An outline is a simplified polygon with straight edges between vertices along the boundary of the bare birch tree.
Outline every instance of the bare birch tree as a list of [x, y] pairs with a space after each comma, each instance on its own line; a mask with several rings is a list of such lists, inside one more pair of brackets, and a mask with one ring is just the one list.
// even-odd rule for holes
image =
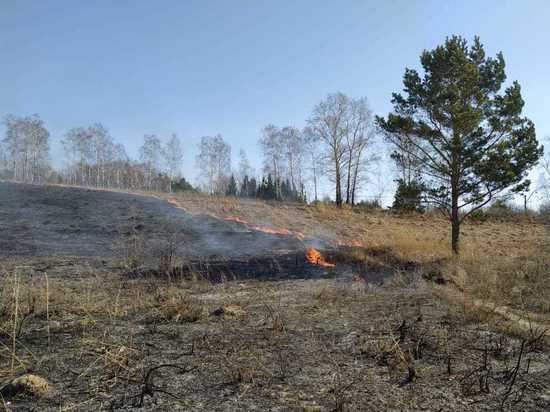
[[162, 155], [162, 147], [160, 139], [155, 135], [144, 135], [144, 142], [139, 151], [140, 153], [140, 159], [143, 163], [146, 169], [146, 186], [150, 191], [152, 183], [153, 173], [159, 169], [160, 160]]
[[327, 149], [326, 156], [328, 162], [326, 171], [334, 182], [335, 186], [335, 195], [336, 205], [340, 208], [343, 202], [342, 193], [342, 178], [345, 172], [346, 150], [345, 141], [348, 131], [348, 125], [347, 116], [349, 112], [349, 98], [342, 93], [330, 94], [322, 101], [314, 107], [312, 115], [308, 120], [308, 126], [312, 131], [325, 145]]
[[218, 134], [215, 136], [208, 136], [202, 137], [199, 146], [199, 153], [196, 159], [198, 168], [200, 171], [200, 178], [203, 189], [210, 194], [224, 194], [228, 183], [231, 172], [231, 146], [225, 142], [222, 136]]
[[371, 160], [367, 156], [367, 150], [371, 146], [373, 139], [373, 135], [372, 114], [364, 97], [359, 99], [350, 99], [348, 103], [346, 134], [344, 142], [345, 146], [346, 156], [345, 160], [346, 166], [346, 204], [354, 205], [358, 188], [366, 176], [366, 169]]
[[306, 168], [309, 170], [313, 184], [314, 197], [314, 201], [318, 203], [318, 192], [319, 180], [322, 175], [324, 154], [320, 146], [320, 138], [313, 132], [311, 128], [307, 127], [303, 129], [302, 135], [304, 138], [304, 143], [308, 167]]
[[181, 143], [179, 139], [176, 134], [172, 134], [170, 138], [166, 144], [163, 151], [163, 156], [166, 163], [166, 168], [168, 172], [169, 182], [169, 192], [172, 192], [172, 184], [175, 178], [181, 177], [181, 169], [183, 161], [183, 152], [181, 147]]
[[263, 172], [268, 175], [271, 174], [276, 186], [277, 197], [280, 197], [280, 181], [283, 174], [284, 164], [284, 156], [283, 141], [281, 138], [281, 132], [279, 128], [271, 124], [270, 124], [262, 129], [262, 136], [260, 140], [260, 145], [264, 157]]
[[62, 144], [69, 162], [68, 171], [69, 169], [70, 183], [72, 184], [89, 185], [89, 172], [91, 153], [91, 137], [87, 129], [81, 127], [69, 129], [62, 141]]
[[238, 168], [236, 174], [237, 179], [239, 187], [241, 186], [245, 177], [252, 178], [254, 173], [253, 169], [250, 165], [248, 158], [244, 149], [240, 149], [239, 154], [239, 161]]
[[43, 122], [38, 115], [23, 117], [17, 117], [12, 115], [8, 115], [5, 120], [6, 132], [4, 139], [2, 140], [5, 152], [5, 157], [11, 171], [11, 176], [14, 180], [26, 182], [41, 183], [44, 179], [49, 169], [49, 139], [50, 135]]
[[294, 127], [288, 126], [282, 129], [280, 134], [281, 144], [283, 151], [286, 174], [286, 178], [290, 182], [292, 189], [301, 191], [303, 189], [304, 169], [305, 145], [304, 138], [300, 130]]
[[96, 123], [87, 130], [90, 136], [91, 151], [93, 154], [93, 165], [95, 170], [94, 183], [95, 187], [106, 187], [106, 165], [111, 160], [114, 143], [112, 138], [105, 127], [100, 123]]

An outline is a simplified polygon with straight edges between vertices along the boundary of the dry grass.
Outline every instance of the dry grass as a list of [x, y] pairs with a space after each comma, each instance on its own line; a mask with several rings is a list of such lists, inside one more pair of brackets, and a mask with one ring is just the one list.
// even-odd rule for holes
[[179, 323], [186, 322], [195, 322], [203, 318], [204, 312], [204, 307], [201, 301], [195, 298], [190, 297], [188, 293], [180, 290], [166, 289], [162, 290], [157, 290], [151, 306], [147, 310], [154, 310], [161, 316], [162, 320]]
[[[224, 197], [214, 199], [198, 194], [178, 194], [164, 196], [190, 213], [208, 213], [221, 217], [237, 217], [255, 225], [262, 225], [288, 229], [303, 233], [308, 236], [339, 242], [360, 242], [370, 248], [388, 247], [404, 258], [426, 261], [451, 257], [450, 246], [450, 223], [438, 214], [420, 215], [397, 215], [384, 211], [353, 209], [346, 207], [338, 209], [331, 205], [322, 204], [314, 205], [272, 203], [268, 202]], [[529, 256], [547, 241], [548, 229], [544, 226], [528, 219], [522, 219], [518, 222], [507, 221], [467, 222], [462, 226], [462, 256], [472, 260], [479, 257], [518, 256]]]
[[[180, 195], [177, 204], [194, 213], [211, 213], [221, 217], [238, 217], [256, 225], [271, 225], [336, 242], [363, 242], [365, 247], [351, 248], [346, 259], [361, 259], [370, 265], [392, 265], [398, 261], [412, 261], [419, 265], [413, 273], [399, 270], [382, 286], [371, 287], [356, 279], [267, 282], [229, 282], [213, 286], [203, 280], [180, 281], [123, 277], [114, 269], [99, 273], [96, 268], [67, 265], [69, 273], [58, 263], [47, 276], [28, 267], [6, 269], [3, 278], [8, 280], [0, 291], [0, 331], [5, 347], [0, 348], [0, 373], [10, 376], [31, 368], [52, 372], [51, 382], [76, 387], [58, 401], [66, 407], [105, 409], [145, 404], [152, 409], [160, 398], [166, 400], [157, 407], [188, 409], [199, 403], [206, 409], [221, 410], [230, 404], [217, 404], [222, 399], [230, 398], [234, 409], [268, 409], [276, 406], [296, 410], [364, 410], [368, 408], [405, 410], [429, 407], [462, 409], [465, 404], [498, 408], [499, 402], [512, 402], [508, 391], [518, 397], [523, 396], [510, 378], [509, 365], [522, 364], [518, 382], [536, 395], [537, 382], [545, 377], [536, 374], [548, 352], [533, 351], [526, 364], [517, 355], [519, 345], [535, 340], [539, 327], [526, 331], [498, 324], [504, 318], [485, 304], [491, 302], [510, 307], [514, 314], [530, 313], [530, 326], [546, 324], [550, 308], [546, 227], [529, 221], [469, 223], [463, 227], [463, 253], [457, 260], [449, 254], [449, 223], [437, 216], [398, 216], [378, 211], [337, 210], [331, 206], [284, 205], [225, 198], [214, 200], [198, 195]], [[435, 268], [448, 283], [443, 287], [422, 280], [423, 268]], [[131, 268], [141, 247], [139, 242], [124, 246], [122, 256]], [[182, 363], [198, 369], [190, 378], [176, 373]], [[158, 365], [177, 368], [149, 375]], [[490, 393], [484, 393], [488, 381], [492, 385]], [[461, 296], [456, 300], [449, 291]]]
[[111, 319], [119, 319], [135, 314], [147, 313], [150, 320], [170, 322], [195, 322], [204, 317], [204, 308], [202, 302], [193, 295], [194, 291], [205, 290], [204, 282], [161, 282], [153, 280], [137, 279], [129, 280], [113, 275], [97, 275], [72, 281], [68, 279], [49, 279], [45, 277], [40, 280], [23, 272], [12, 286], [1, 289], [0, 302], [0, 331], [16, 339], [33, 319], [46, 320], [46, 330], [59, 328], [67, 324], [93, 327], [98, 319], [107, 316]]
[[[138, 191], [130, 193], [165, 199], [188, 212], [196, 214], [209, 214], [223, 218], [238, 218], [255, 225], [284, 228], [310, 236], [336, 242], [361, 243], [370, 248], [390, 248], [402, 258], [423, 261], [429, 261], [452, 257], [450, 249], [450, 225], [447, 219], [436, 213], [421, 215], [397, 215], [386, 211], [351, 208], [345, 205], [341, 210], [332, 205], [320, 203], [315, 205], [294, 204], [228, 197], [214, 197], [196, 193], [155, 193]], [[461, 259], [473, 262], [485, 258], [490, 260], [500, 257], [529, 257], [539, 255], [541, 250], [549, 245], [549, 227], [528, 216], [515, 215], [507, 218], [494, 217], [482, 222], [465, 222], [461, 229]], [[130, 250], [130, 258], [133, 251], [138, 253], [141, 247], [138, 243], [135, 250]], [[126, 193], [122, 190], [111, 190]]]
[[508, 258], [502, 258], [495, 262], [483, 261], [476, 264], [469, 262], [463, 267], [468, 275], [466, 290], [479, 298], [518, 308], [543, 314], [550, 314], [550, 285], [549, 281], [550, 267], [550, 256], [541, 255], [529, 259], [525, 258], [520, 259]]
[[[163, 279], [126, 279], [113, 273], [100, 276], [91, 268], [78, 279], [49, 272], [48, 285], [42, 276], [39, 283], [21, 270], [19, 288], [21, 314], [26, 312], [28, 294], [36, 296], [35, 310], [22, 327], [17, 349], [20, 370], [35, 369], [61, 390], [54, 400], [69, 408], [84, 402], [79, 408], [109, 409], [143, 405], [152, 409], [160, 399], [160, 407], [185, 409], [198, 400], [205, 409], [214, 410], [282, 407], [299, 410], [361, 410], [375, 404], [377, 409], [416, 409], [428, 403], [442, 407], [446, 401], [440, 395], [461, 396], [453, 382], [470, 373], [476, 360], [476, 351], [468, 349], [479, 345], [475, 339], [488, 333], [480, 318], [470, 327], [459, 318], [461, 314], [437, 301], [426, 283], [417, 279], [412, 283], [401, 274], [379, 290], [369, 290], [359, 281], [335, 279], [288, 282], [233, 282], [205, 287], [192, 281], [176, 282]], [[52, 337], [50, 351], [46, 346], [47, 307]], [[9, 365], [10, 352], [1, 352], [1, 366]], [[516, 359], [511, 355], [498, 365], [506, 365]], [[215, 404], [228, 396], [234, 403]], [[49, 292], [49, 306], [44, 302], [46, 286]], [[179, 373], [179, 369], [194, 372], [189, 376]], [[9, 320], [12, 309], [6, 309], [4, 317]], [[446, 372], [451, 358], [451, 373]], [[503, 394], [501, 385], [495, 395]]]
[[364, 247], [352, 252], [352, 257], [363, 260], [369, 264], [393, 264], [383, 260], [388, 256], [380, 251], [390, 251], [392, 259], [417, 262], [422, 265], [437, 263], [445, 278], [471, 296], [506, 305], [545, 314], [549, 313], [550, 292], [548, 278], [548, 256], [550, 232], [548, 227], [527, 217], [500, 219], [493, 218], [483, 222], [466, 222], [462, 225], [461, 254], [458, 259], [452, 256], [450, 249], [450, 223], [438, 214], [414, 215], [396, 215], [389, 212], [344, 208], [340, 210], [331, 205], [322, 204], [314, 205], [270, 203], [270, 202], [221, 197], [214, 199], [198, 194], [179, 194], [167, 196], [171, 202], [191, 213], [206, 213], [221, 217], [236, 217], [255, 225], [283, 228], [302, 233], [309, 237], [319, 238], [336, 243], [355, 244], [361, 243]]

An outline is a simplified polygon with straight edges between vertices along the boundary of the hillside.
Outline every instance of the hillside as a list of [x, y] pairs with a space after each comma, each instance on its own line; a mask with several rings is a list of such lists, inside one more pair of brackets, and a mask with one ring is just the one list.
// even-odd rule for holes
[[[1, 261], [2, 287], [0, 372], [4, 383], [27, 372], [46, 378], [51, 385], [46, 392], [31, 388], [20, 394], [8, 385], [0, 389], [5, 401], [20, 409], [92, 410], [137, 408], [143, 410], [413, 410], [538, 410], [550, 407], [550, 354], [544, 334], [548, 313], [547, 227], [528, 218], [465, 224], [462, 257], [454, 260], [449, 252], [449, 224], [439, 216], [396, 215], [383, 211], [340, 209], [327, 205], [285, 204], [194, 195], [148, 195], [86, 190], [77, 188], [1, 184], [0, 219], [3, 230]], [[315, 248], [324, 260], [309, 261], [310, 248]], [[70, 230], [75, 224], [83, 230]]]

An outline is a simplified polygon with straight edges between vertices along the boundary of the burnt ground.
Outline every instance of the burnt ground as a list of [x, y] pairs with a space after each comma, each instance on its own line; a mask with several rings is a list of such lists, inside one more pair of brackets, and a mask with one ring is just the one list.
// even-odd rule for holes
[[[337, 263], [336, 270], [320, 269], [303, 263], [302, 252], [307, 245], [290, 238], [248, 232], [239, 224], [185, 214], [158, 199], [115, 193], [53, 187], [0, 184], [2, 243], [0, 304], [0, 386], [14, 377], [30, 372], [49, 379], [54, 389], [46, 395], [18, 394], [3, 397], [6, 410], [158, 410], [257, 411], [454, 410], [548, 410], [550, 406], [550, 351], [537, 328], [522, 334], [490, 315], [465, 304], [451, 304], [423, 277], [425, 268], [397, 260], [389, 251], [377, 251], [388, 265], [381, 267], [360, 266], [345, 250], [327, 250], [327, 259]], [[176, 259], [165, 269], [166, 247], [177, 244]]]
[[175, 252], [179, 255], [202, 257], [217, 255], [228, 257], [256, 256], [269, 253], [277, 254], [290, 250], [304, 250], [303, 242], [291, 238], [249, 231], [239, 223], [219, 220], [205, 215], [193, 216], [170, 205], [166, 201], [153, 197], [114, 192], [54, 186], [29, 185], [0, 182], [0, 226], [2, 235], [0, 239], [0, 256], [54, 256], [111, 257], [117, 253], [114, 243], [132, 232], [147, 238], [147, 246], [153, 249], [154, 245], [164, 243], [169, 235], [179, 236]]
[[320, 248], [331, 258], [338, 259], [343, 248], [335, 249], [317, 239], [298, 239], [292, 236], [272, 234], [249, 229], [239, 222], [217, 219], [205, 214], [190, 214], [158, 198], [125, 193], [55, 186], [41, 186], [0, 182], [0, 257], [72, 257], [110, 260], [124, 258], [128, 275], [165, 275], [165, 270], [158, 270], [168, 261], [173, 275], [188, 275], [191, 271], [214, 281], [233, 279], [282, 279], [315, 278], [358, 274], [372, 281], [380, 281], [392, 271], [385, 267], [369, 268], [349, 261], [331, 270], [306, 263], [305, 254], [309, 246]]

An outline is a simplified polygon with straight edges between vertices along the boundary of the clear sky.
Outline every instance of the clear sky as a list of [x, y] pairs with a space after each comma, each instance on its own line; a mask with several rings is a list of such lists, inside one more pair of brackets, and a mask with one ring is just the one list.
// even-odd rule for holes
[[52, 135], [54, 158], [60, 155], [59, 140], [69, 128], [102, 122], [117, 140], [125, 144], [130, 155], [136, 156], [144, 134], [156, 134], [164, 138], [174, 131], [182, 139], [185, 152], [184, 173], [193, 180], [197, 141], [202, 136], [220, 133], [233, 145], [234, 161], [239, 148], [246, 149], [252, 164], [259, 170], [260, 160], [257, 142], [262, 127], [267, 124], [303, 126], [314, 105], [328, 93], [340, 91], [354, 97], [366, 96], [375, 114], [388, 114], [392, 92], [400, 90], [405, 67], [418, 67], [420, 53], [441, 43], [447, 35], [460, 34], [470, 39], [479, 34], [490, 56], [501, 50], [506, 60], [508, 79], [520, 81], [526, 102], [525, 113], [535, 122], [539, 138], [550, 135], [550, 27], [550, 0], [425, 1], [421, 0], [333, 1], [308, 0], [292, 1], [235, 0], [219, 1], [121, 1], [0, 0], [0, 116], [38, 114], [44, 119]]

